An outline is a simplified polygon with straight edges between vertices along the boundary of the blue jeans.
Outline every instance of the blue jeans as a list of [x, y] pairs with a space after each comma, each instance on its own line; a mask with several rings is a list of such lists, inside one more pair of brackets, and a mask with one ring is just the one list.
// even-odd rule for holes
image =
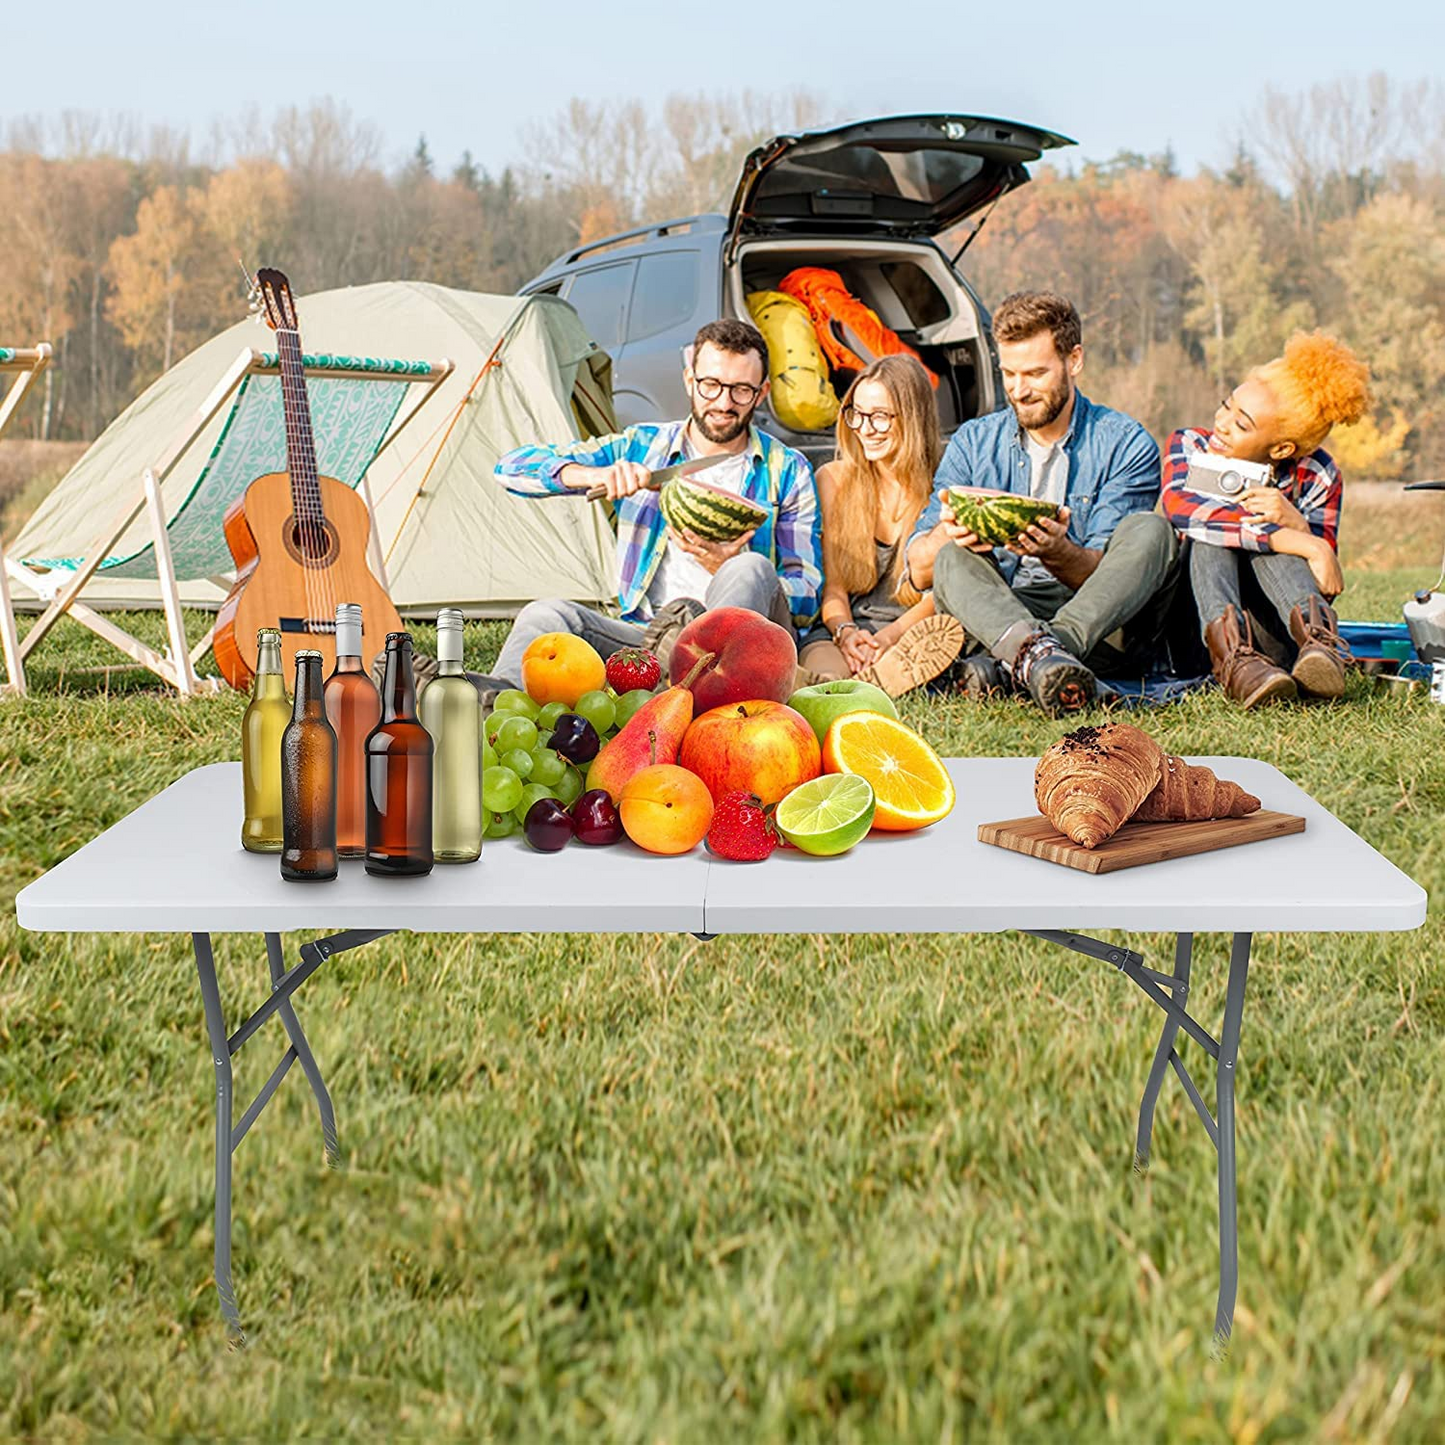
[[[566, 632], [584, 639], [605, 659], [623, 647], [641, 645], [646, 626], [614, 618], [578, 603], [562, 599], [541, 599], [522, 607], [499, 654], [491, 683], [498, 687], [521, 688], [522, 658], [532, 640], [552, 632]], [[750, 609], [791, 628], [791, 617], [776, 573], [766, 556], [745, 551], [727, 560], [714, 575], [701, 602], [705, 610], [728, 606]]]

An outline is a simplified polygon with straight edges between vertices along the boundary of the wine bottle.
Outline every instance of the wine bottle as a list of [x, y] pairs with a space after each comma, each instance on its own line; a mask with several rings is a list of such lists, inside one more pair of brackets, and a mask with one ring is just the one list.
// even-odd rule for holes
[[433, 851], [436, 862], [471, 862], [480, 856], [482, 837], [480, 754], [481, 733], [479, 700], [476, 689], [462, 670], [463, 616], [458, 609], [442, 609], [437, 618], [438, 672], [422, 691], [418, 715], [433, 740]]
[[361, 858], [366, 851], [366, 763], [365, 740], [381, 718], [380, 694], [362, 662], [362, 609], [358, 603], [341, 603], [336, 610], [336, 665], [325, 685], [325, 711], [337, 738], [337, 851], [341, 858]]
[[311, 648], [297, 651], [293, 716], [282, 736], [280, 752], [284, 844], [280, 861], [281, 876], [287, 880], [316, 881], [335, 879], [338, 871], [336, 832], [337, 806], [337, 739], [326, 715], [321, 669], [323, 654]]
[[243, 848], [251, 852], [280, 853], [283, 843], [280, 754], [282, 735], [292, 716], [282, 673], [281, 635], [278, 629], [262, 628], [257, 633], [258, 661], [251, 698], [243, 715], [242, 752], [244, 814], [241, 838]]
[[432, 870], [433, 739], [417, 717], [411, 639], [405, 631], [387, 634], [381, 720], [365, 741], [368, 777], [365, 870], [374, 876], [416, 876]]

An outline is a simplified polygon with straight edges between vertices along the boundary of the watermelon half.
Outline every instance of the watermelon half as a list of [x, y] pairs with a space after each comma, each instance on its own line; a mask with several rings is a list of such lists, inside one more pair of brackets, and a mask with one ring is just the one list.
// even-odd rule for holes
[[946, 498], [957, 524], [973, 532], [982, 540], [996, 546], [1009, 544], [1039, 518], [1057, 518], [1060, 509], [1057, 503], [1024, 495], [966, 487], [951, 487], [946, 490]]
[[690, 530], [704, 540], [728, 543], [760, 526], [767, 520], [768, 512], [757, 504], [728, 491], [688, 477], [679, 477], [663, 485], [660, 495], [661, 512], [674, 531]]

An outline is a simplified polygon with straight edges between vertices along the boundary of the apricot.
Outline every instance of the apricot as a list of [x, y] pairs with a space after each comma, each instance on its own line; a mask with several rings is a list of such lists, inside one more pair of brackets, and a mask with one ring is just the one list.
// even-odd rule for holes
[[654, 764], [640, 770], [623, 787], [619, 804], [619, 811], [624, 831], [631, 840], [647, 851], [667, 855], [686, 853], [703, 840], [711, 824], [714, 805], [709, 789], [694, 773], [674, 764]]
[[606, 680], [605, 662], [592, 646], [579, 637], [560, 632], [541, 635], [528, 645], [523, 656], [522, 669], [524, 690], [539, 705], [558, 701], [571, 709], [585, 692], [602, 689]]

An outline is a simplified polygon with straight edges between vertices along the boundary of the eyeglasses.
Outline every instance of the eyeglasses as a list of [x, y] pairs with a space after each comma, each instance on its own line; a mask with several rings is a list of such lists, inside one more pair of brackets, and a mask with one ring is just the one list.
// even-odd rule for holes
[[726, 389], [732, 401], [739, 406], [746, 407], [753, 403], [761, 393], [760, 387], [745, 383], [738, 383], [726, 385], [719, 379], [710, 377], [697, 377], [694, 382], [697, 391], [706, 400], [717, 400]]
[[895, 420], [895, 415], [885, 410], [876, 410], [869, 413], [850, 406], [844, 409], [843, 418], [846, 425], [852, 430], [859, 431], [866, 425], [876, 434], [881, 436], [888, 434]]

